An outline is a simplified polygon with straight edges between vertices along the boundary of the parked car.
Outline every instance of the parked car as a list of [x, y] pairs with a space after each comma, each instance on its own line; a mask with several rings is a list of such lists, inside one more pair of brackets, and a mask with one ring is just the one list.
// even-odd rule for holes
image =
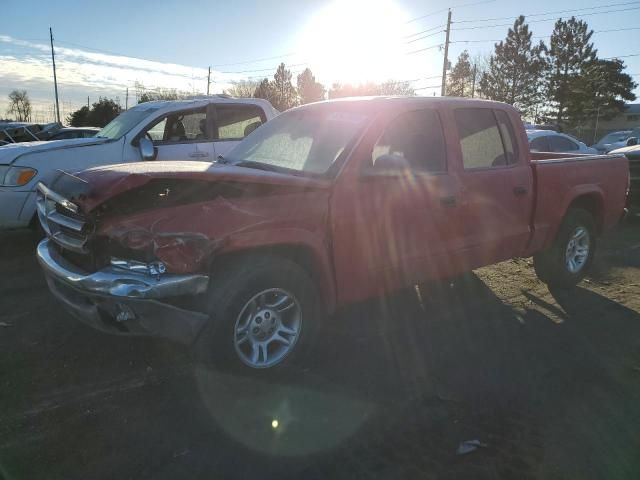
[[557, 152], [587, 154], [598, 154], [597, 150], [588, 146], [582, 142], [566, 134], [548, 130], [527, 130], [526, 133], [529, 140], [530, 150], [536, 152]]
[[39, 124], [28, 122], [3, 122], [0, 122], [0, 142], [9, 143], [32, 142], [34, 141], [47, 140], [54, 134], [62, 128], [61, 124], [56, 122], [45, 124]]
[[250, 132], [273, 117], [278, 113], [267, 100], [253, 98], [245, 99], [224, 96], [211, 96], [196, 100], [148, 102], [136, 106], [124, 112], [97, 133], [95, 137], [64, 140], [53, 142], [30, 142], [3, 146], [0, 150], [0, 229], [24, 227], [35, 224], [36, 184], [58, 170], [75, 171], [101, 165], [149, 160], [190, 160], [214, 161], [217, 155], [226, 153]]
[[638, 137], [630, 137], [627, 141], [629, 145], [612, 151], [611, 154], [625, 155], [629, 162], [630, 178], [629, 193], [629, 205], [637, 209], [640, 205], [640, 146]]
[[39, 184], [38, 213], [47, 235], [36, 251], [52, 292], [69, 312], [96, 328], [119, 334], [155, 334], [193, 343], [200, 360], [245, 369], [269, 369], [295, 360], [308, 351], [324, 318], [340, 306], [432, 280], [450, 278], [476, 268], [513, 258], [533, 256], [538, 278], [557, 288], [569, 288], [581, 280], [593, 260], [598, 236], [616, 224], [623, 216], [629, 174], [626, 158], [617, 155], [581, 157], [555, 153], [531, 153], [519, 113], [508, 104], [468, 99], [414, 97], [402, 98], [344, 99], [307, 105], [286, 111], [245, 139], [218, 163], [186, 162], [132, 163], [95, 168], [71, 175], [61, 172], [47, 184]]
[[64, 127], [47, 139], [50, 140], [62, 140], [80, 138], [90, 138], [95, 136], [100, 130], [100, 128], [94, 127]]
[[[612, 132], [606, 135], [599, 140], [596, 144], [592, 145], [599, 153], [607, 153], [611, 151], [625, 146], [628, 139], [632, 136], [633, 132], [632, 130], [625, 130], [623, 131], [618, 131]], [[637, 131], [640, 129], [633, 129]]]

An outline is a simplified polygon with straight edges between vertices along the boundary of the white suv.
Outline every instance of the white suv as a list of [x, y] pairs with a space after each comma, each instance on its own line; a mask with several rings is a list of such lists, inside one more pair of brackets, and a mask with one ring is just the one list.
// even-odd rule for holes
[[36, 184], [58, 170], [74, 172], [101, 165], [150, 160], [185, 160], [214, 161], [220, 155], [224, 155], [243, 138], [258, 127], [278, 114], [267, 100], [252, 98], [235, 98], [221, 95], [181, 101], [159, 101], [140, 104], [124, 112], [97, 133], [97, 137], [44, 142], [30, 142], [11, 144], [0, 147], [0, 229], [26, 227], [35, 221]]

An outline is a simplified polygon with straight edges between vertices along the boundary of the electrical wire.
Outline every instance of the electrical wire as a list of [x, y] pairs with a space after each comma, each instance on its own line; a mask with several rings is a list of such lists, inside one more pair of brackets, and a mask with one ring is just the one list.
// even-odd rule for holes
[[[640, 1], [631, 1], [633, 2], [628, 2], [596, 6], [592, 7], [584, 7], [577, 9], [569, 9], [538, 13], [526, 14], [522, 14], [523, 16], [528, 17], [536, 16], [549, 15], [563, 13], [579, 12], [585, 10], [592, 10], [597, 9], [606, 8], [636, 4], [640, 4]], [[487, 21], [491, 21], [506, 20], [514, 17], [512, 16], [508, 16], [506, 17], [499, 17], [479, 19], [473, 20], [469, 19], [465, 20], [458, 20], [454, 23], [475, 23]]]
[[417, 50], [412, 51], [405, 53], [408, 55], [418, 53], [436, 48], [442, 48], [442, 44], [437, 44], [428, 47]]
[[440, 13], [446, 12], [451, 9], [456, 8], [461, 8], [478, 5], [495, 2], [497, 0], [486, 0], [482, 1], [455, 5], [431, 12], [427, 14], [407, 20], [404, 24], [408, 24]]
[[[510, 23], [506, 24], [499, 24], [476, 26], [457, 28], [452, 28], [452, 30], [457, 31], [467, 30], [484, 29], [495, 27], [512, 26], [514, 23]], [[610, 10], [606, 11], [589, 13], [583, 14], [580, 16], [586, 16], [599, 14], [615, 13], [629, 11], [637, 11], [637, 8], [625, 8], [627, 9]], [[555, 17], [552, 18], [540, 19], [528, 21], [527, 23], [535, 23], [551, 21], [556, 21], [559, 19]]]
[[[451, 44], [456, 43], [481, 43], [498, 42], [506, 40], [504, 39], [495, 39], [473, 40], [462, 40], [450, 41]], [[594, 30], [593, 32], [594, 34], [599, 33], [605, 33], [625, 31], [636, 30], [640, 30], [640, 27], [631, 27], [627, 28], [623, 28], [602, 30]], [[531, 39], [541, 39], [550, 38], [551, 35], [544, 36], [532, 36]]]
[[438, 35], [442, 33], [445, 33], [445, 30], [441, 30], [441, 31], [434, 32], [430, 34], [417, 38], [410, 40], [404, 43], [408, 44], [425, 39], [435, 35]]

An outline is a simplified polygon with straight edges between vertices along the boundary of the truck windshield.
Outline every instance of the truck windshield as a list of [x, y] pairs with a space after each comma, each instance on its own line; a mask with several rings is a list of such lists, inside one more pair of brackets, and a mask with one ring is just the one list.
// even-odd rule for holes
[[226, 162], [251, 167], [260, 168], [260, 164], [273, 167], [315, 174], [324, 174], [364, 127], [367, 116], [361, 112], [340, 111], [325, 109], [312, 108], [286, 112], [263, 125], [234, 148], [226, 160]]
[[108, 138], [112, 140], [115, 140], [120, 138], [131, 130], [137, 124], [157, 110], [157, 107], [148, 107], [142, 106], [132, 108], [122, 113], [99, 131], [96, 135], [96, 137], [103, 138]]

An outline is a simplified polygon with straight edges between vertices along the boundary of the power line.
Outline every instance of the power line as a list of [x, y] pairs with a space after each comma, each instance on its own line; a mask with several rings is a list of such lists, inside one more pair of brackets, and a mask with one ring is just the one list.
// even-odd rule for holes
[[418, 17], [412, 18], [404, 23], [407, 24], [432, 16], [436, 15], [440, 13], [446, 12], [450, 9], [457, 8], [461, 8], [478, 5], [495, 2], [497, 0], [486, 0], [482, 1], [455, 5], [435, 11], [429, 13]]
[[417, 38], [410, 40], [404, 43], [408, 44], [425, 39], [435, 35], [438, 35], [445, 32], [447, 30], [439, 30], [439, 31]]
[[424, 33], [427, 33], [440, 28], [443, 28], [447, 25], [443, 24], [442, 24], [425, 30], [408, 35], [407, 35], [402, 38], [410, 38], [415, 36], [420, 35]]
[[[449, 43], [481, 43], [498, 42], [506, 40], [504, 39], [494, 39], [472, 40], [460, 40], [452, 41]], [[627, 28], [612, 29], [602, 30], [594, 30], [593, 32], [594, 34], [599, 33], [604, 33], [625, 31], [634, 30], [640, 30], [640, 27], [631, 27]], [[541, 39], [550, 38], [551, 35], [541, 36], [532, 36], [532, 39]]]
[[621, 55], [610, 57], [603, 58], [604, 60], [608, 60], [615, 59], [633, 57], [640, 56], [640, 53], [635, 53], [633, 54]]
[[412, 51], [405, 53], [408, 55], [409, 55], [425, 51], [436, 48], [442, 48], [442, 44], [438, 44], [417, 50]]
[[[526, 17], [548, 15], [563, 13], [577, 12], [585, 10], [590, 10], [620, 6], [636, 4], [640, 3], [640, 1], [631, 1], [633, 2], [628, 2], [604, 5], [597, 6], [591, 7], [584, 7], [577, 9], [569, 9], [538, 13], [526, 14], [521, 14]], [[473, 20], [469, 19], [456, 21], [455, 23], [475, 23], [487, 21], [491, 21], [504, 20], [509, 19], [514, 17], [512, 16], [505, 17], [499, 17], [479, 19]], [[599, 12], [593, 12], [596, 13], [601, 13]]]
[[[456, 31], [466, 30], [485, 29], [494, 27], [513, 26], [512, 22], [507, 24], [498, 24], [477, 26], [457, 28], [452, 29]], [[599, 14], [614, 13], [629, 11], [636, 11], [638, 8], [628, 8], [624, 9], [612, 10], [605, 11], [588, 13], [580, 15], [581, 16], [586, 16]], [[528, 21], [527, 23], [537, 23], [541, 22], [554, 21], [559, 20], [555, 17], [551, 18], [541, 19]]]
[[[226, 74], [249, 73], [262, 72], [273, 71], [278, 69], [277, 65], [276, 67], [272, 67], [268, 68], [251, 70], [235, 71], [220, 71], [216, 73]], [[288, 65], [289, 68], [296, 67], [304, 66], [309, 64], [306, 62], [303, 63]]]

